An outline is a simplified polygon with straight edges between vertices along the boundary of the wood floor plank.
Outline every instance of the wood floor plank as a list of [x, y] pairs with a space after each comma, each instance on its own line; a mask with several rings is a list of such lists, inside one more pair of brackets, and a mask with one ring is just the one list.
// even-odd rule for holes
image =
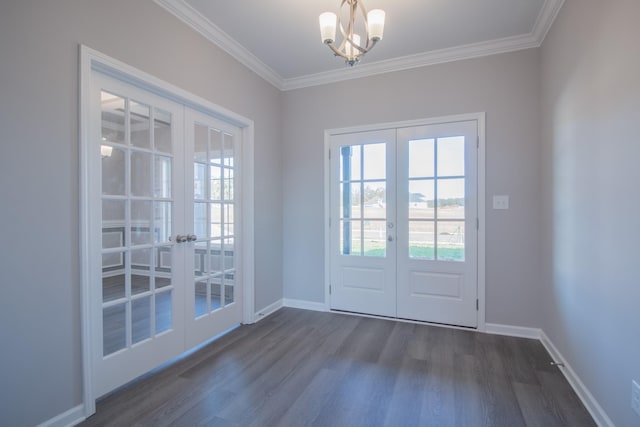
[[96, 414], [80, 424], [84, 426], [288, 426], [439, 426], [593, 426], [593, 421], [559, 370], [549, 364], [551, 359], [539, 341], [483, 334], [471, 331], [332, 313], [314, 312], [285, 308], [254, 325], [240, 327], [174, 364], [136, 381], [99, 401]]

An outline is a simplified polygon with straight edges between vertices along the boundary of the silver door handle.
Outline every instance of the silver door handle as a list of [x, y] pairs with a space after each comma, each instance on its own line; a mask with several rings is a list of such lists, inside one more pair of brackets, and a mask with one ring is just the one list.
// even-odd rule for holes
[[393, 240], [393, 236], [389, 235], [387, 240], [390, 242], [393, 242], [394, 238]]
[[184, 243], [188, 241], [188, 236], [184, 235], [177, 235], [175, 241], [176, 239], [176, 243]]
[[193, 234], [191, 234], [187, 236], [187, 241], [192, 242], [197, 240], [197, 236]]

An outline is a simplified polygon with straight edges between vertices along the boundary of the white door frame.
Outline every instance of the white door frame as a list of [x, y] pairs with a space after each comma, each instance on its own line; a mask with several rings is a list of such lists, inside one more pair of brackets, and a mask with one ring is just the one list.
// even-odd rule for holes
[[95, 292], [90, 285], [90, 273], [95, 266], [91, 264], [90, 245], [86, 238], [89, 234], [91, 213], [100, 207], [90, 206], [88, 182], [90, 158], [89, 154], [91, 93], [94, 72], [98, 72], [178, 103], [192, 109], [223, 120], [240, 128], [242, 149], [241, 167], [243, 175], [242, 183], [242, 216], [243, 220], [242, 241], [243, 252], [242, 269], [243, 291], [243, 324], [254, 323], [254, 174], [254, 125], [253, 121], [217, 105], [209, 101], [83, 45], [79, 45], [79, 151], [80, 173], [80, 234], [81, 300], [83, 380], [83, 415], [87, 417], [95, 413], [95, 399], [92, 381], [92, 357], [94, 353], [92, 347], [91, 303]]
[[[405, 121], [367, 125], [344, 128], [329, 129], [324, 132], [324, 243], [325, 250], [324, 257], [325, 269], [324, 273], [325, 281], [325, 311], [331, 311], [330, 302], [331, 254], [331, 232], [330, 228], [331, 206], [330, 192], [331, 186], [331, 168], [330, 149], [332, 136], [348, 133], [363, 132], [439, 124], [464, 121], [477, 121], [478, 129], [478, 162], [477, 177], [478, 219], [479, 223], [478, 236], [478, 264], [477, 268], [478, 304], [478, 326], [476, 330], [484, 332], [486, 328], [485, 309], [486, 305], [485, 290], [485, 240], [486, 236], [485, 187], [486, 141], [486, 113], [480, 112]], [[340, 155], [336, 153], [332, 155]]]

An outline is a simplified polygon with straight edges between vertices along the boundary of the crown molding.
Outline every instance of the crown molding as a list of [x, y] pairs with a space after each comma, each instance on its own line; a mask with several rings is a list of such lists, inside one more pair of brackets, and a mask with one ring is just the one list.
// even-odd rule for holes
[[184, 0], [154, 0], [156, 4], [162, 7], [230, 55], [259, 76], [277, 88], [283, 91], [283, 81], [282, 77], [229, 35], [213, 23], [190, 5]]
[[456, 61], [486, 56], [531, 48], [539, 47], [537, 41], [530, 35], [524, 35], [494, 40], [427, 52], [419, 54], [393, 58], [388, 60], [378, 61], [366, 64], [360, 64], [356, 67], [350, 68], [345, 68], [284, 80], [283, 90], [290, 90], [371, 76]]
[[226, 33], [192, 7], [184, 0], [153, 0], [159, 5], [164, 8], [268, 82], [280, 90], [285, 91], [315, 86], [427, 66], [521, 50], [540, 47], [565, 1], [563, 0], [545, 0], [532, 31], [528, 34], [498, 39], [438, 50], [359, 65], [353, 68], [342, 68], [314, 74], [285, 79], [268, 66]]

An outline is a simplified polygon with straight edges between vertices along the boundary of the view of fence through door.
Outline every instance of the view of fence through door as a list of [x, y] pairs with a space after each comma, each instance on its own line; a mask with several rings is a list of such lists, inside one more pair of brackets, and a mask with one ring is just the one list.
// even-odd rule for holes
[[330, 232], [331, 250], [331, 308], [341, 310], [473, 327], [477, 327], [477, 149], [478, 127], [476, 120], [366, 132], [357, 132], [332, 135], [330, 140], [331, 160]]

